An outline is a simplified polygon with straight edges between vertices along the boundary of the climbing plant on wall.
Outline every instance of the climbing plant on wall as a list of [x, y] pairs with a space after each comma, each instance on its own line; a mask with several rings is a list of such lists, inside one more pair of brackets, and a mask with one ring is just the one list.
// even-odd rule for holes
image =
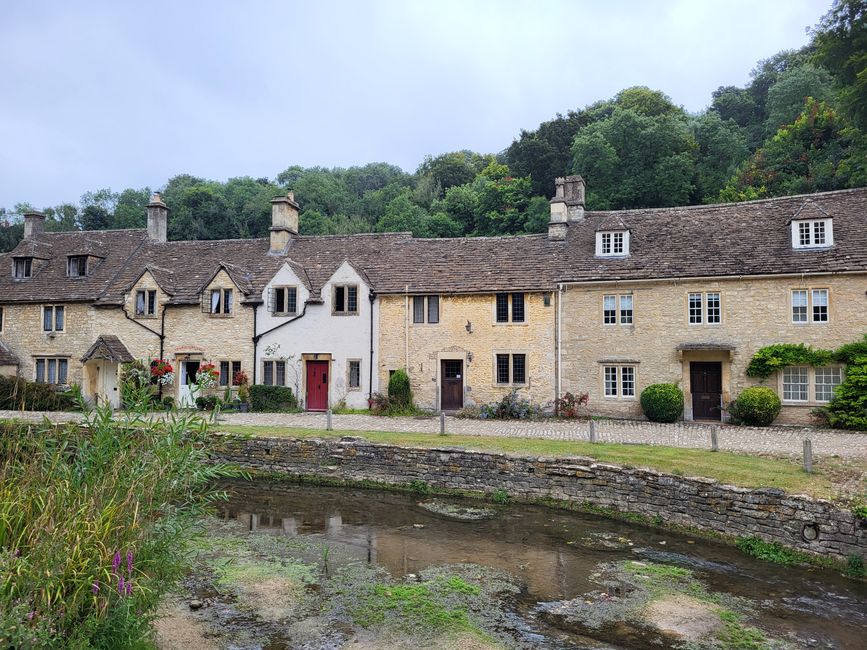
[[824, 366], [835, 362], [835, 353], [831, 351], [814, 349], [804, 344], [775, 344], [758, 349], [748, 365], [746, 372], [747, 376], [765, 379], [775, 372], [788, 366], [797, 365]]

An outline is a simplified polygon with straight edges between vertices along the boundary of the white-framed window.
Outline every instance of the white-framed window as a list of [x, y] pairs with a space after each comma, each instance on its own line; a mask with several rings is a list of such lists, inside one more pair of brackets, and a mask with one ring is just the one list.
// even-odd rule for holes
[[32, 277], [32, 257], [23, 257], [19, 258], [14, 258], [14, 264], [13, 275], [15, 279], [26, 279]]
[[495, 373], [496, 383], [502, 385], [523, 385], [527, 383], [527, 355], [523, 353], [499, 353], [495, 355]]
[[608, 398], [634, 399], [636, 392], [636, 370], [634, 366], [628, 365], [617, 366], [615, 365], [605, 365], [603, 368], [603, 394]]
[[601, 231], [596, 233], [596, 256], [609, 256], [614, 257], [621, 256], [625, 256], [629, 254], [629, 231]]
[[413, 311], [413, 324], [438, 324], [440, 317], [440, 298], [437, 294], [427, 296], [414, 296], [412, 305]]
[[271, 301], [270, 312], [275, 315], [295, 316], [298, 311], [298, 296], [297, 287], [293, 286], [280, 286], [271, 288]]
[[234, 306], [233, 302], [234, 294], [233, 289], [229, 288], [216, 288], [210, 290], [208, 303], [203, 305], [206, 311], [212, 315], [231, 315], [234, 310]]
[[603, 295], [603, 323], [607, 325], [614, 324], [629, 325], [633, 324], [633, 296], [630, 294], [610, 295]]
[[792, 221], [792, 244], [793, 248], [817, 248], [833, 246], [833, 220], [829, 219], [803, 220]]
[[361, 360], [355, 359], [350, 359], [347, 363], [347, 385], [349, 390], [359, 390], [361, 387]]
[[87, 274], [87, 255], [73, 255], [68, 256], [67, 271], [68, 277], [85, 277]]
[[136, 290], [135, 315], [138, 316], [156, 316], [156, 290], [144, 289]]
[[514, 293], [498, 293], [495, 297], [495, 318], [497, 323], [524, 323], [526, 318], [525, 294], [520, 292]]
[[820, 289], [795, 289], [791, 291], [792, 323], [824, 323], [829, 321], [829, 289], [824, 288]]
[[358, 285], [335, 285], [333, 288], [333, 306], [332, 311], [335, 314], [348, 315], [356, 315], [359, 313], [358, 306]]
[[65, 307], [62, 305], [45, 305], [43, 308], [43, 332], [62, 332], [65, 328]]
[[806, 403], [810, 402], [825, 403], [830, 401], [834, 395], [834, 391], [843, 381], [844, 372], [841, 366], [814, 367], [804, 366], [791, 366], [783, 369], [781, 376], [782, 392], [782, 398], [784, 402]]
[[268, 385], [286, 386], [286, 364], [285, 360], [265, 360], [263, 363], [263, 384]]
[[721, 294], [718, 292], [690, 292], [688, 295], [688, 324], [721, 324]]
[[35, 382], [38, 383], [65, 385], [68, 379], [68, 359], [64, 358], [59, 358], [45, 357], [45, 358], [35, 358]]
[[240, 372], [242, 368], [241, 361], [236, 361], [224, 360], [219, 362], [220, 366], [219, 385], [222, 387], [226, 387], [230, 385], [237, 386], [238, 384], [235, 380], [236, 374]]

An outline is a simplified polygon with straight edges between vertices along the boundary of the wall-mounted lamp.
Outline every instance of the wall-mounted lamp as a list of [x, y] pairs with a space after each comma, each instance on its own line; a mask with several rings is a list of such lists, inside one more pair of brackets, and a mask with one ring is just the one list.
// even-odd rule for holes
[[473, 361], [474, 356], [472, 351], [469, 351], [467, 354], [467, 362], [470, 363]]
[[473, 327], [471, 321], [468, 320], [466, 325], [465, 328], [468, 333], [472, 333], [473, 331]]

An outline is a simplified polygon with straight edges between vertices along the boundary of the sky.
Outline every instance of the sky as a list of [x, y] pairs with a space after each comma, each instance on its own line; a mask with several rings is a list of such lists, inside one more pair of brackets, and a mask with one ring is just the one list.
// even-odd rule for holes
[[77, 200], [85, 191], [163, 186], [171, 176], [184, 173], [222, 181], [235, 176], [274, 177], [289, 166], [346, 166], [384, 161], [413, 172], [426, 155], [464, 149], [494, 154], [506, 148], [522, 129], [531, 130], [554, 115], [614, 96], [621, 89], [639, 84], [661, 90], [692, 113], [704, 110], [717, 86], [746, 84], [756, 61], [807, 43], [807, 30], [830, 8], [830, 0], [561, 0], [365, 1], [172, 1], [53, 2], [1, 0], [0, 5], [0, 207], [26, 201], [39, 208]]

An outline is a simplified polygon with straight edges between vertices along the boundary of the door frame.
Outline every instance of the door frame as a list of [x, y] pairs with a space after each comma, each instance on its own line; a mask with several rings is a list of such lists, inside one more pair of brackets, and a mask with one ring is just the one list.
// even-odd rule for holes
[[445, 379], [443, 369], [444, 362], [453, 361], [461, 362], [461, 403], [457, 410], [464, 408], [466, 401], [466, 378], [468, 362], [464, 356], [439, 355], [437, 366], [437, 405], [439, 411], [443, 411], [443, 383]]
[[308, 377], [308, 363], [312, 362], [316, 362], [325, 364], [327, 369], [328, 377], [326, 388], [326, 402], [325, 407], [322, 411], [318, 410], [313, 412], [323, 412], [331, 407], [330, 401], [331, 393], [330, 388], [331, 388], [333, 372], [333, 360], [331, 354], [314, 353], [312, 354], [303, 354], [302, 388], [304, 397], [304, 409], [309, 411], [309, 389], [307, 381]]
[[715, 360], [689, 360], [690, 394], [692, 417], [693, 421], [699, 418], [696, 417], [696, 393], [692, 378], [694, 365], [708, 367], [712, 365], [718, 369], [719, 375], [719, 405], [717, 409], [718, 418], [703, 416], [700, 419], [710, 421], [722, 421], [723, 417], [723, 399], [724, 389], [723, 380], [724, 376], [723, 367], [723, 362]]
[[179, 408], [185, 408], [195, 407], [195, 396], [192, 390], [188, 389], [186, 380], [188, 375], [187, 363], [195, 363], [200, 367], [202, 363], [202, 359], [185, 359], [178, 362], [179, 367], [178, 380], [178, 402], [177, 404]]

